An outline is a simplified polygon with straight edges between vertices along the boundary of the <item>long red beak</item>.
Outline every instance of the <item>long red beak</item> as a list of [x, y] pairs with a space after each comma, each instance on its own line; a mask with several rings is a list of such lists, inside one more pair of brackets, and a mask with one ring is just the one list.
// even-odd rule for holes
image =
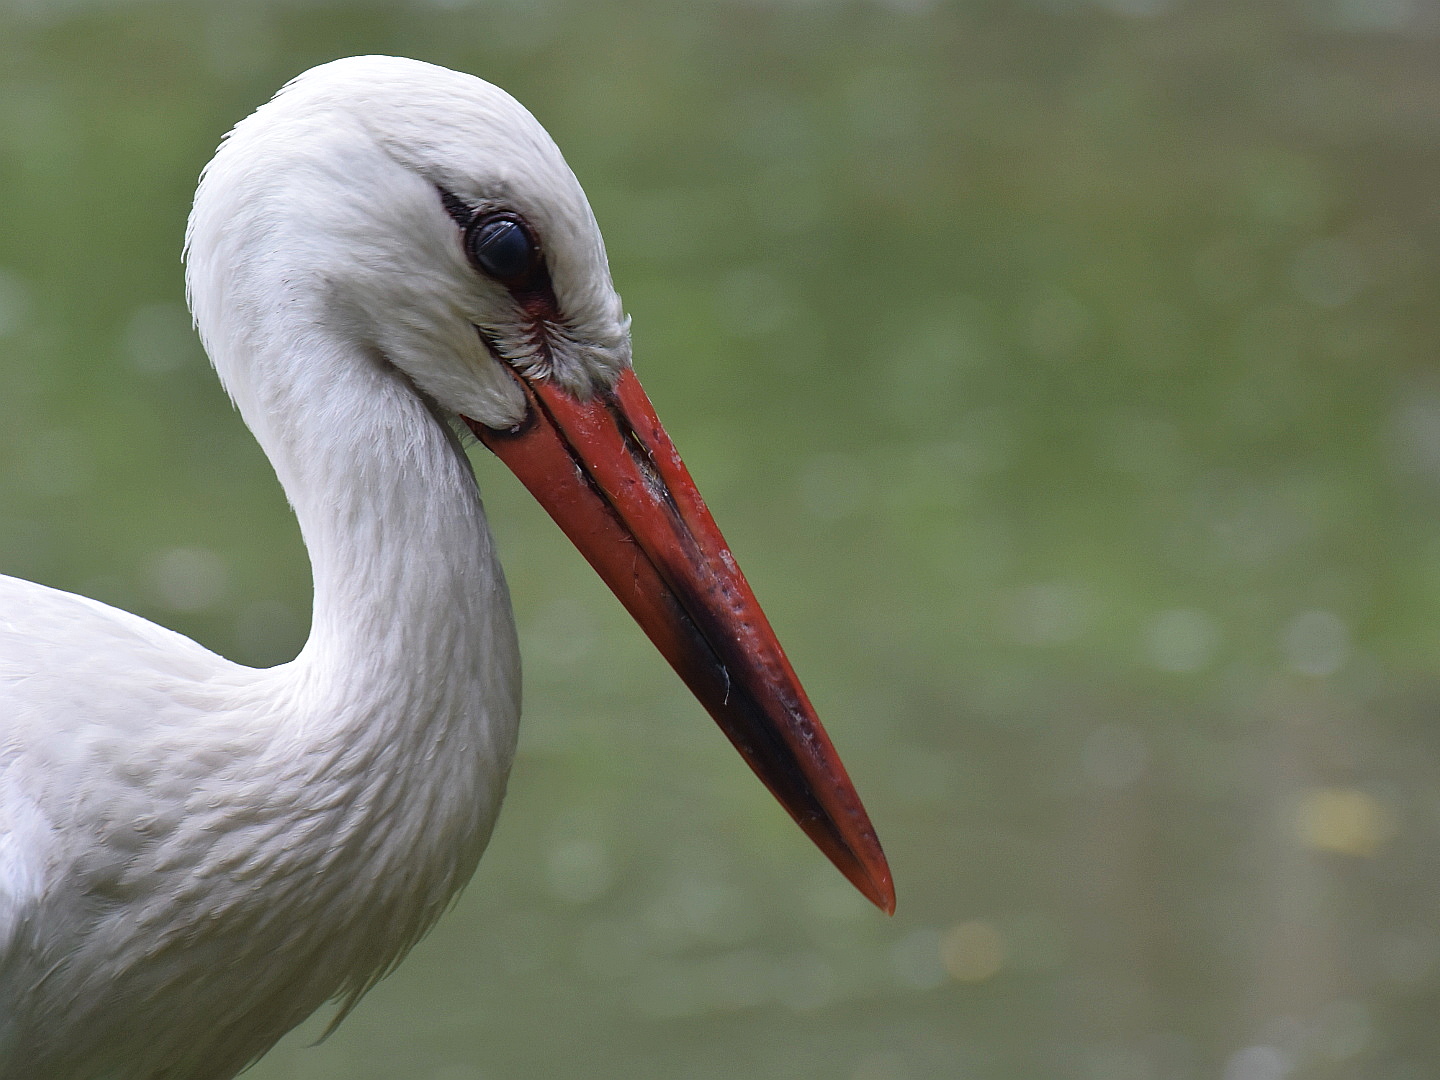
[[551, 381], [516, 376], [530, 403], [525, 421], [511, 430], [496, 430], [467, 419], [470, 428], [524, 483], [608, 585], [781, 804], [848, 879], [880, 909], [893, 914], [895, 899], [889, 867], [868, 816], [774, 633], [633, 371], [627, 368], [612, 390], [581, 400]]

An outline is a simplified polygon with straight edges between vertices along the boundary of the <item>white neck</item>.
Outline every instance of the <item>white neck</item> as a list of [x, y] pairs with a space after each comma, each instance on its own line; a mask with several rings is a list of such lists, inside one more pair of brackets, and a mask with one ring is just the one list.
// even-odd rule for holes
[[298, 706], [296, 719], [314, 739], [342, 738], [354, 752], [374, 751], [389, 772], [451, 756], [460, 748], [484, 755], [502, 783], [511, 758], [519, 699], [518, 656], [508, 595], [470, 467], [454, 435], [403, 375], [381, 357], [312, 327], [261, 336], [261, 340], [291, 342], [283, 355], [259, 358], [264, 375], [237, 402], [268, 455], [294, 507], [313, 567], [314, 603], [311, 637], [295, 662], [286, 666]]
[[356, 860], [345, 873], [357, 882], [386, 882], [379, 893], [346, 896], [355, 909], [391, 912], [357, 918], [356, 926], [385, 921], [393, 933], [355, 941], [353, 971], [376, 971], [409, 947], [469, 878], [494, 826], [512, 760], [519, 714], [519, 658], [509, 601], [470, 466], [453, 435], [402, 375], [381, 357], [324, 329], [323, 321], [281, 305], [291, 325], [209, 339], [243, 414], [261, 442], [293, 504], [312, 563], [315, 590], [312, 635], [296, 661], [261, 675], [265, 701], [284, 703], [275, 717], [279, 752], [272, 763], [339, 815], [332, 819]]
[[[453, 436], [425, 398], [377, 344], [385, 327], [434, 328], [441, 320], [404, 289], [425, 276], [398, 253], [365, 248], [366, 238], [404, 239], [383, 208], [432, 206], [434, 191], [367, 143], [361, 126], [321, 109], [298, 109], [288, 138], [260, 113], [237, 128], [205, 171], [187, 232], [187, 282], [197, 325], [225, 386], [268, 456], [295, 510], [312, 563], [315, 593], [311, 638], [295, 661], [259, 677], [266, 687], [257, 704], [279, 703], [287, 770], [336, 787], [333, 798], [353, 809], [346, 828], [392, 837], [392, 855], [422, 832], [445, 888], [463, 883], [490, 834], [512, 758], [519, 710], [519, 659], [509, 601], [470, 468]], [[354, 190], [382, 192], [386, 198], [354, 199]]]

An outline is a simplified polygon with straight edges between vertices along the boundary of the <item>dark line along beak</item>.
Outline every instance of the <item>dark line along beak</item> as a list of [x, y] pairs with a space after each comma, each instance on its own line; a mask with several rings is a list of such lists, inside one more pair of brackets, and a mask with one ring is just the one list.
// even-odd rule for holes
[[530, 404], [526, 419], [513, 430], [496, 430], [466, 419], [474, 434], [517, 475], [604, 580], [774, 795], [823, 852], [864, 895], [888, 914], [896, 904], [889, 867], [868, 816], [774, 633], [633, 371], [627, 368], [613, 388], [582, 401], [552, 381], [515, 376]]

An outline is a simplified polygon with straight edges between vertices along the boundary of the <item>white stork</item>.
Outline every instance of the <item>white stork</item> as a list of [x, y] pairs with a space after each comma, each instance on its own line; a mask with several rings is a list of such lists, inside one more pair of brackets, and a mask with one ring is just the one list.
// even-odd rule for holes
[[404, 59], [362, 56], [303, 73], [230, 133], [203, 174], [188, 227], [187, 283], [195, 321], [220, 378], [269, 457], [299, 520], [315, 578], [312, 635], [295, 660], [267, 670], [242, 667], [167, 629], [89, 599], [0, 576], [0, 1080], [221, 1080], [232, 1077], [328, 1000], [344, 1012], [416, 944], [471, 875], [494, 826], [515, 748], [521, 673], [511, 607], [474, 479], [456, 432], [467, 428], [512, 468], [601, 575], [774, 794], [838, 868], [883, 910], [894, 909], [889, 870], [864, 810], [788, 662], [632, 371], [627, 319], [611, 282], [603, 242], [583, 192], [548, 133], [510, 96], [475, 77]]

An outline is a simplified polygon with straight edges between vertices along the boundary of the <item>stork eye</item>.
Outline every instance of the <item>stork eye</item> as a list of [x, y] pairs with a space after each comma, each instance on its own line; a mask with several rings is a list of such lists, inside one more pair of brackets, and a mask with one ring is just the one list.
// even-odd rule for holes
[[477, 219], [468, 229], [465, 238], [466, 249], [470, 259], [477, 269], [507, 286], [521, 285], [535, 268], [539, 260], [538, 246], [524, 223], [511, 215], [493, 215]]

